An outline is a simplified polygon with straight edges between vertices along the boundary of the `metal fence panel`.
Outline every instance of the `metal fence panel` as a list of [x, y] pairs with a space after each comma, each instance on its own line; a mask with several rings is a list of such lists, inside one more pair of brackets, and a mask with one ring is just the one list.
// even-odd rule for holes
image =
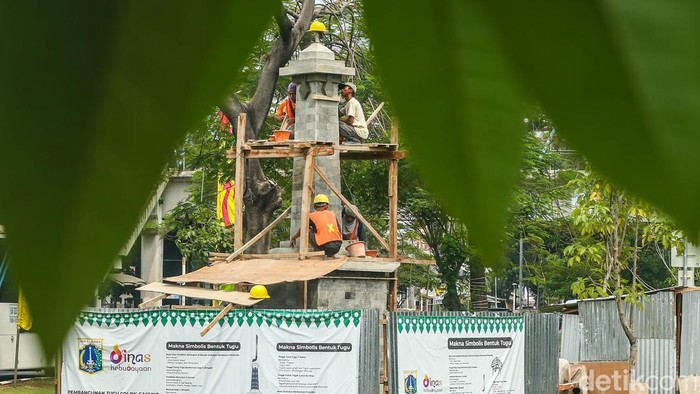
[[675, 340], [671, 339], [648, 339], [644, 338], [638, 340], [638, 356], [635, 370], [637, 379], [649, 383], [649, 394], [675, 394], [676, 359]]
[[386, 326], [385, 325], [387, 345], [387, 354], [385, 355], [387, 359], [387, 378], [389, 393], [398, 393], [398, 367], [397, 334], [396, 321], [397, 317], [405, 314], [400, 312], [395, 312], [393, 313], [387, 313]]
[[[578, 307], [582, 330], [582, 339], [580, 351], [580, 361], [626, 361], [629, 357], [629, 343], [620, 323], [616, 304], [614, 299], [580, 301]], [[650, 295], [642, 302], [642, 309], [634, 307], [633, 329], [638, 339], [662, 339], [675, 340], [676, 334], [676, 326], [674, 293], [670, 291], [662, 291]], [[625, 303], [626, 315], [628, 315], [632, 305]]]
[[525, 381], [525, 394], [558, 394], [558, 341], [559, 315], [551, 314], [525, 314], [525, 363], [524, 367]]
[[698, 343], [698, 338], [700, 334], [700, 291], [687, 292], [682, 294], [682, 316], [680, 346], [680, 376], [685, 376], [700, 375], [700, 346]]
[[635, 307], [635, 312], [633, 321], [634, 329], [636, 336], [641, 339], [673, 339], [676, 337], [675, 298], [675, 293], [671, 291], [661, 291], [650, 295], [643, 301], [641, 309]]
[[[638, 349], [635, 375], [640, 379], [649, 383], [651, 394], [675, 394], [676, 358], [676, 334], [675, 293], [671, 291], [661, 291], [650, 295], [644, 300], [641, 309], [634, 306], [633, 329], [638, 339]], [[629, 357], [629, 343], [620, 323], [616, 303], [613, 299], [579, 301], [579, 315], [581, 320], [582, 336], [580, 355], [581, 361], [627, 361]], [[631, 304], [625, 304], [627, 316], [630, 312]], [[695, 311], [700, 304], [695, 304]]]
[[379, 376], [380, 370], [381, 350], [380, 333], [381, 329], [380, 320], [380, 311], [377, 309], [363, 309], [361, 325], [359, 353], [359, 383], [359, 393], [364, 394], [379, 394], [381, 390]]
[[[558, 389], [558, 315], [550, 314], [525, 314], [525, 366], [524, 366], [526, 394], [556, 394]], [[497, 313], [489, 312], [474, 314], [463, 312], [395, 312], [387, 314], [388, 362], [388, 372], [389, 394], [403, 394], [398, 392], [398, 381], [399, 377], [398, 364], [396, 319], [403, 316], [419, 315], [424, 316], [510, 316], [514, 313]]]
[[624, 361], [629, 359], [629, 343], [619, 322], [616, 305], [614, 300], [594, 300], [577, 303], [582, 326], [582, 339], [580, 353], [581, 361]]
[[570, 362], [576, 362], [580, 361], [580, 346], [582, 338], [581, 335], [581, 324], [579, 315], [567, 314], [562, 315], [561, 336], [561, 347], [560, 358], [567, 360]]

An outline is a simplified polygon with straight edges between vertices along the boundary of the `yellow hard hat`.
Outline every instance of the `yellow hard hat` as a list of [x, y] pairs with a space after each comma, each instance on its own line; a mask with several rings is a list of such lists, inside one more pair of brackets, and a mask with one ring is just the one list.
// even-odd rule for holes
[[249, 293], [249, 297], [255, 299], [265, 299], [270, 298], [270, 297], [267, 290], [265, 286], [261, 285], [256, 285], [251, 288], [251, 289]]
[[317, 32], [324, 33], [327, 31], [326, 27], [322, 22], [318, 21], [315, 21], [311, 23], [310, 27], [309, 32]]
[[329, 204], [329, 198], [324, 194], [319, 194], [315, 196], [313, 202], [314, 205], [319, 204], [326, 203], [324, 204]]

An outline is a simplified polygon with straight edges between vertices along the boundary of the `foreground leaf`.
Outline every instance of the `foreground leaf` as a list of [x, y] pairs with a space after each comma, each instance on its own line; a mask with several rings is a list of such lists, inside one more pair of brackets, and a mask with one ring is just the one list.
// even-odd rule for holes
[[412, 158], [418, 162], [423, 178], [434, 193], [441, 198], [451, 213], [463, 219], [472, 231], [473, 238], [485, 255], [493, 261], [498, 256], [505, 218], [520, 159], [520, 149], [523, 131], [520, 96], [504, 63], [504, 58], [481, 12], [474, 2], [453, 1], [415, 2], [408, 5], [379, 1], [365, 1], [366, 14], [382, 80], [390, 95], [391, 103], [401, 121], [400, 128], [407, 138]]
[[91, 301], [96, 285], [101, 281], [132, 229], [176, 142], [223, 96], [278, 3], [274, 2], [220, 1], [201, 3], [132, 0], [116, 2], [73, 1], [65, 2], [0, 2], [0, 44], [5, 58], [0, 63], [3, 90], [0, 96], [0, 223], [4, 224], [11, 261], [10, 269], [27, 296], [36, 329], [48, 354], [56, 349], [80, 308]]
[[491, 23], [500, 34], [522, 83], [542, 104], [558, 125], [562, 134], [589, 159], [597, 169], [615, 182], [657, 206], [672, 216], [692, 239], [697, 239], [700, 226], [700, 185], [694, 175], [700, 173], [700, 160], [696, 159], [700, 148], [700, 112], [696, 107], [700, 97], [700, 42], [697, 38], [696, 16], [700, 14], [700, 3], [693, 1], [649, 2], [621, 1], [533, 2], [489, 1], [479, 3], [490, 16]]

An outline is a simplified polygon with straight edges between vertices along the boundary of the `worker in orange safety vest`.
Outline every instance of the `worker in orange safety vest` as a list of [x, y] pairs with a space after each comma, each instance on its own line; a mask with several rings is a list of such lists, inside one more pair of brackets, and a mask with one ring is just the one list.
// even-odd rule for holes
[[[309, 236], [311, 245], [318, 251], [323, 250], [326, 256], [331, 257], [338, 253], [342, 244], [342, 235], [340, 231], [340, 226], [335, 213], [329, 210], [329, 198], [324, 194], [319, 194], [314, 197], [313, 203], [315, 211], [309, 214], [309, 226], [311, 230]], [[290, 244], [293, 248], [300, 235], [300, 229], [291, 237]]]

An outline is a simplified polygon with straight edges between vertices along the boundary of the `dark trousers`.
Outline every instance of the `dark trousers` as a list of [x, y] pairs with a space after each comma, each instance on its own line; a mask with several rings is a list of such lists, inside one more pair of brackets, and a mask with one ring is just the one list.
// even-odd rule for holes
[[312, 231], [310, 234], [310, 240], [313, 247], [315, 251], [324, 251], [326, 256], [331, 257], [338, 253], [342, 244], [342, 240], [332, 241], [328, 242], [322, 245], [317, 245], [315, 238], [315, 235]]
[[341, 121], [339, 124], [339, 133], [343, 136], [346, 141], [358, 142], [362, 142], [362, 140], [355, 130], [354, 126], [348, 124]]

